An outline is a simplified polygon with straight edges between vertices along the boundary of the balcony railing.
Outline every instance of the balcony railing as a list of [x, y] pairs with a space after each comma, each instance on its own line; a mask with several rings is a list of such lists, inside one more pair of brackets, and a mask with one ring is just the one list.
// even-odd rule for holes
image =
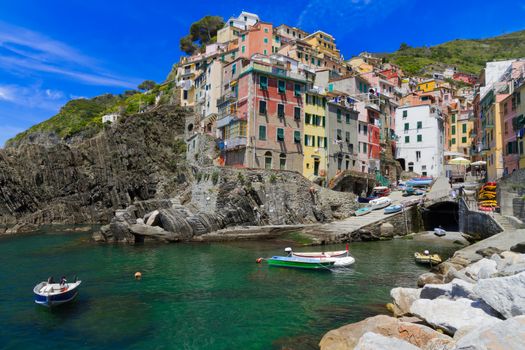
[[236, 92], [230, 91], [220, 97], [217, 101], [217, 106], [219, 106], [227, 102], [229, 102], [234, 101], [237, 97], [235, 93]]
[[[247, 143], [247, 138], [244, 136], [235, 136], [237, 137], [232, 137], [228, 139], [224, 140], [219, 144], [219, 148], [225, 150], [229, 150], [233, 149], [246, 147]], [[221, 148], [221, 144], [222, 144], [222, 148]]]

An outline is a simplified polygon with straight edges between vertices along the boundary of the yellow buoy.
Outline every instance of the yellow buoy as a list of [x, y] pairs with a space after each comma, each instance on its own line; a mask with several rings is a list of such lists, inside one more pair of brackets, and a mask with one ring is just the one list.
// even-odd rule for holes
[[134, 275], [134, 276], [136, 280], [140, 280], [142, 276], [142, 273], [140, 272], [136, 272]]

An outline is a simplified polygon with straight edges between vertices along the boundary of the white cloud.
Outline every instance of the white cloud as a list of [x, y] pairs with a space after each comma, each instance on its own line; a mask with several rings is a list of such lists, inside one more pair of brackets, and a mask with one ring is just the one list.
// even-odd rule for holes
[[0, 21], [0, 67], [24, 75], [30, 75], [38, 72], [49, 73], [92, 85], [111, 86], [133, 88], [139, 83], [140, 79], [115, 76], [101, 68], [99, 63], [94, 59], [79, 52], [66, 44], [25, 28], [11, 25]]
[[3, 102], [30, 108], [36, 108], [55, 112], [59, 109], [61, 105], [65, 103], [64, 94], [62, 91], [47, 89], [42, 89], [40, 85], [38, 84], [31, 86], [5, 85], [0, 85], [0, 102]]

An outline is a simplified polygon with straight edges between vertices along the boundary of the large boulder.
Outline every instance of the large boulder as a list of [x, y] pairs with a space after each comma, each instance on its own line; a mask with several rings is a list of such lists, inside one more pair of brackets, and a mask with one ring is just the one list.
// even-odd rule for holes
[[411, 313], [420, 318], [424, 319], [427, 323], [452, 335], [459, 329], [466, 326], [473, 325], [495, 324], [502, 321], [495, 317], [496, 313], [488, 306], [481, 301], [475, 301], [464, 298], [460, 298], [454, 301], [442, 298], [432, 300], [428, 299], [420, 299], [415, 301], [411, 307]]
[[480, 296], [482, 300], [500, 313], [503, 317], [508, 318], [525, 314], [525, 272], [523, 272], [513, 276], [502, 277], [479, 280], [474, 289], [475, 293]]
[[438, 284], [443, 283], [443, 276], [440, 275], [435, 273], [429, 272], [428, 273], [424, 273], [420, 275], [417, 281], [417, 285], [418, 287], [422, 287], [427, 284]]
[[427, 343], [431, 340], [436, 338], [440, 339], [444, 342], [451, 341], [451, 338], [432, 329], [426, 326], [407, 322], [402, 322], [393, 317], [382, 315], [378, 315], [359, 322], [347, 325], [331, 331], [325, 334], [320, 342], [320, 346], [321, 350], [335, 350], [354, 349], [362, 336], [367, 332], [373, 332], [384, 336], [393, 337], [406, 341], [415, 346], [420, 347]]
[[496, 274], [497, 270], [496, 268], [497, 264], [494, 260], [484, 258], [470, 265], [465, 268], [465, 274], [474, 280], [489, 278]]
[[405, 288], [399, 287], [391, 289], [390, 295], [393, 299], [393, 312], [395, 317], [406, 315], [410, 313], [410, 307], [414, 301], [420, 298], [421, 289], [411, 288]]
[[180, 235], [170, 232], [166, 231], [160, 227], [156, 226], [151, 226], [144, 224], [135, 224], [130, 226], [130, 232], [139, 238], [136, 237], [135, 241], [140, 241], [145, 239], [143, 238], [148, 238], [156, 240], [165, 241], [167, 242], [178, 241], [181, 239]]
[[498, 276], [509, 276], [517, 274], [521, 272], [525, 271], [525, 254], [521, 254], [507, 251], [500, 254], [500, 256], [494, 255], [491, 259], [495, 261], [497, 265]]
[[523, 242], [518, 243], [510, 248], [510, 251], [518, 253], [525, 253], [525, 241]]
[[473, 300], [477, 299], [474, 292], [474, 284], [464, 281], [460, 279], [454, 279], [453, 281], [445, 284], [426, 284], [422, 289], [420, 295], [420, 299], [435, 299], [439, 297], [445, 297], [450, 299], [465, 298], [471, 299]]
[[382, 335], [375, 333], [371, 332], [367, 332], [360, 338], [358, 343], [354, 349], [357, 350], [390, 350], [394, 349], [399, 350], [420, 350], [420, 348], [413, 345], [405, 341], [396, 338], [386, 337]]
[[493, 325], [486, 325], [479, 327], [475, 327], [468, 333], [459, 339], [457, 341], [455, 350], [494, 350], [498, 349], [507, 350], [520, 350], [525, 348], [525, 316], [518, 316]]

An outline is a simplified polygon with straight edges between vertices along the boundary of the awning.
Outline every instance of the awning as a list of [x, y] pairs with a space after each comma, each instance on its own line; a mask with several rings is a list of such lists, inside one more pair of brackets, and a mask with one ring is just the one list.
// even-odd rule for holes
[[444, 154], [444, 156], [457, 157], [470, 157], [470, 156], [459, 152], [445, 151]]

